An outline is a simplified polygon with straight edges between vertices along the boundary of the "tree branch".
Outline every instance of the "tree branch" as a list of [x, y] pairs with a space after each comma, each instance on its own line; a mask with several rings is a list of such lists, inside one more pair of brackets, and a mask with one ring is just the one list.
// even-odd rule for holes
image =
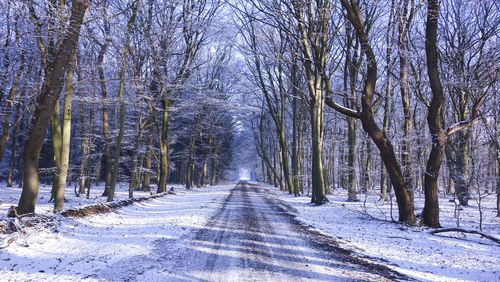
[[500, 244], [500, 239], [494, 237], [478, 231], [474, 230], [468, 230], [460, 228], [444, 228], [442, 229], [437, 229], [430, 232], [430, 234], [434, 235], [439, 233], [450, 232], [459, 232], [472, 234], [476, 234], [488, 239], [498, 244]]
[[472, 109], [472, 113], [470, 118], [464, 121], [460, 121], [460, 122], [454, 124], [447, 128], [445, 132], [446, 136], [450, 136], [454, 133], [462, 129], [469, 127], [473, 125], [478, 121], [480, 117], [479, 113], [479, 109], [485, 99], [493, 84], [497, 81], [498, 77], [498, 72], [497, 72], [494, 78], [491, 82], [488, 87], [478, 100], [477, 100]]

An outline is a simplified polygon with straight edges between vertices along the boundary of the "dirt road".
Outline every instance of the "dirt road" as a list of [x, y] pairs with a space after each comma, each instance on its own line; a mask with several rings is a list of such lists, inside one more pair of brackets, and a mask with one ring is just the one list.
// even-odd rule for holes
[[142, 278], [189, 281], [290, 281], [313, 280], [331, 281], [346, 280], [359, 280], [380, 281], [407, 278], [391, 271], [386, 267], [365, 262], [353, 257], [349, 252], [338, 248], [331, 239], [301, 225], [279, 205], [270, 198], [263, 188], [246, 182], [240, 182], [226, 199], [222, 207], [203, 228], [196, 230], [192, 238], [187, 238], [181, 250], [176, 251], [177, 255], [164, 253], [169, 252], [167, 242], [158, 244], [157, 251], [165, 255], [162, 259], [170, 260], [169, 267], [151, 275], [145, 274]]

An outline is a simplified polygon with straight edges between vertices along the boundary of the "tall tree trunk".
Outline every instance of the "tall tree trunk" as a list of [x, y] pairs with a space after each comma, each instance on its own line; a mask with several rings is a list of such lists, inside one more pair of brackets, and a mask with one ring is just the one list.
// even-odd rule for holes
[[[389, 136], [390, 118], [389, 120], [390, 112], [390, 103], [392, 95], [392, 57], [391, 59], [392, 44], [395, 32], [394, 25], [394, 12], [395, 0], [391, 0], [391, 8], [386, 33], [386, 48], [387, 82], [386, 94], [384, 100], [384, 109], [383, 128], [383, 132], [385, 136]], [[381, 159], [380, 182], [380, 190], [381, 196], [379, 201], [388, 201], [387, 192], [387, 183], [386, 170], [383, 159]]]
[[425, 201], [423, 213], [423, 223], [431, 227], [440, 227], [439, 216], [438, 189], [438, 184], [439, 172], [444, 152], [445, 143], [447, 138], [442, 128], [442, 120], [441, 120], [444, 97], [442, 85], [439, 77], [438, 62], [437, 35], [439, 12], [439, 0], [429, 0], [428, 4], [426, 30], [426, 48], [427, 66], [430, 84], [432, 92], [432, 98], [428, 112], [427, 120], [432, 139], [432, 148], [427, 163], [424, 183], [425, 195]]
[[208, 174], [208, 163], [209, 151], [212, 145], [213, 141], [213, 137], [210, 135], [208, 139], [208, 145], [206, 149], [207, 150], [204, 150], [203, 164], [202, 169], [202, 174], [200, 177], [200, 186], [202, 187], [206, 187], [207, 183], [206, 179]]
[[191, 136], [190, 144], [189, 149], [188, 159], [186, 167], [186, 189], [191, 189], [193, 184], [193, 176], [195, 165], [195, 146], [198, 134], [199, 116], [197, 118], [196, 116], [193, 132]]
[[[357, 6], [353, 1], [341, 0], [341, 4], [345, 9], [347, 17], [354, 27], [358, 38], [361, 44], [361, 49], [366, 56], [367, 64], [367, 69], [361, 102], [361, 112], [346, 111], [338, 107], [338, 105], [332, 104], [335, 109], [349, 115], [358, 116], [362, 123], [364, 129], [372, 139], [379, 149], [381, 158], [382, 158], [387, 169], [397, 198], [399, 214], [399, 221], [406, 222], [410, 224], [414, 224], [416, 220], [410, 198], [402, 176], [401, 169], [396, 159], [394, 149], [391, 143], [386, 137], [381, 129], [377, 125], [374, 118], [372, 100], [375, 93], [375, 88], [377, 77], [377, 67], [376, 58], [369, 43], [362, 17]], [[328, 89], [332, 89], [328, 84]]]
[[141, 124], [141, 121], [139, 119], [138, 131], [135, 139], [133, 152], [132, 153], [132, 159], [131, 176], [128, 193], [129, 193], [129, 198], [133, 198], [133, 191], [136, 190], [140, 183], [138, 167], [138, 154], [139, 148], [141, 141], [143, 128]]
[[347, 117], [348, 131], [348, 139], [347, 143], [348, 147], [348, 189], [348, 201], [358, 201], [357, 196], [356, 173], [355, 163], [356, 157], [356, 124], [357, 124], [355, 119], [351, 117]]
[[[311, 202], [317, 205], [325, 204], [324, 203], [329, 200], [326, 197], [326, 189], [324, 181], [323, 147], [323, 99], [322, 94], [319, 94], [311, 105], [311, 114], [312, 160], [312, 198]], [[318, 88], [317, 92], [322, 92]]]
[[[468, 201], [470, 197], [468, 181], [469, 176], [468, 167], [469, 162], [470, 158], [469, 146], [469, 141], [471, 137], [472, 132], [468, 129], [464, 129], [464, 130], [457, 132], [456, 143], [455, 159], [454, 162], [455, 166], [452, 173], [455, 186], [455, 192], [461, 206], [468, 206]], [[464, 120], [468, 119], [468, 115], [463, 112], [461, 116], [460, 120]]]
[[168, 160], [168, 139], [169, 113], [168, 111], [172, 103], [167, 97], [163, 97], [163, 111], [164, 109], [163, 115], [161, 132], [160, 137], [160, 165], [159, 180], [157, 189], [157, 193], [166, 192], [166, 188], [168, 176], [168, 171], [169, 167]]
[[330, 1], [320, 1], [315, 9], [318, 14], [318, 21], [308, 23], [312, 26], [305, 26], [305, 19], [312, 17], [313, 10], [311, 2], [303, 5], [297, 2], [293, 2], [293, 7], [298, 26], [299, 36], [303, 58], [303, 62], [308, 90], [310, 98], [311, 131], [312, 169], [312, 195], [311, 202], [317, 205], [323, 204], [328, 200], [325, 195], [326, 191], [324, 172], [323, 141], [324, 133], [323, 125], [325, 96], [324, 80], [322, 75], [325, 71], [327, 63], [328, 35], [330, 15]]
[[448, 179], [446, 187], [446, 194], [450, 195], [454, 195], [455, 193], [455, 188], [454, 175], [453, 175], [455, 170], [453, 161], [452, 152], [450, 146], [446, 146], [445, 149], [446, 162], [446, 166], [448, 171]]
[[68, 63], [65, 84], [65, 92], [63, 108], [63, 120], [61, 140], [60, 157], [60, 164], [58, 168], [58, 175], [57, 179], [58, 183], [56, 187], [54, 206], [54, 211], [62, 211], [64, 204], [64, 195], [68, 173], [69, 159], [70, 151], [71, 129], [72, 101], [73, 103], [73, 80], [77, 49], [75, 49]]
[[284, 165], [282, 150], [281, 146], [279, 146], [278, 155], [278, 159], [280, 167], [280, 188], [282, 191], [286, 191], [287, 189], [285, 180]]
[[145, 191], [150, 191], [151, 172], [150, 174], [151, 167], [152, 153], [153, 147], [152, 149], [153, 144], [153, 140], [152, 131], [149, 137], [148, 135], [147, 148], [147, 150], [145, 159], [144, 164], [144, 168], [145, 170], [142, 183], [142, 190]]
[[31, 125], [29, 136], [25, 143], [23, 156], [24, 164], [24, 173], [23, 188], [17, 209], [18, 214], [31, 213], [35, 211], [35, 207], [38, 194], [39, 179], [38, 174], [39, 158], [45, 136], [46, 131], [54, 111], [54, 104], [59, 98], [63, 85], [67, 66], [70, 58], [77, 46], [81, 27], [89, 4], [85, 1], [72, 0], [71, 16], [69, 27], [65, 32], [62, 41], [53, 61], [51, 61], [44, 77], [44, 82], [40, 94], [37, 98], [37, 105]]
[[212, 153], [212, 157], [211, 172], [211, 180], [210, 185], [213, 186], [216, 184], [218, 170], [217, 172], [217, 161], [218, 149], [217, 142], [214, 142], [214, 145]]
[[[500, 217], [500, 146], [497, 142], [497, 144], [495, 152], [496, 157], [496, 161], [495, 166], [496, 164], [495, 173], [496, 184], [497, 204], [497, 217]], [[496, 140], [499, 140], [500, 129], [499, 126], [499, 115], [498, 111], [494, 111], [494, 132], [495, 132], [494, 136]], [[498, 108], [498, 94], [494, 96], [494, 108]]]
[[[7, 187], [12, 187], [13, 185], [13, 177], [15, 166], [17, 162], [16, 158], [17, 142], [19, 129], [20, 125], [16, 123], [14, 126], [13, 133], [13, 137], [11, 143], [11, 157], [9, 167], [9, 171], [7, 181]], [[19, 102], [16, 107], [16, 115], [15, 117], [16, 121], [21, 118], [20, 115], [20, 109], [21, 105]]]
[[80, 110], [80, 115], [81, 137], [80, 145], [81, 149], [81, 155], [79, 173], [79, 194], [85, 194], [86, 178], [85, 167], [87, 166], [89, 151], [89, 140], [88, 136], [86, 132], [85, 119], [85, 112], [83, 106]]
[[363, 191], [365, 192], [369, 192], [370, 188], [371, 168], [371, 162], [372, 146], [371, 141], [367, 139], [366, 141], [365, 139], [366, 145], [366, 152], [365, 165], [364, 178], [364, 182]]
[[404, 179], [412, 205], [414, 205], [414, 183], [412, 157], [412, 148], [411, 144], [412, 134], [412, 115], [408, 87], [407, 58], [407, 43], [406, 37], [410, 27], [414, 13], [414, 7], [409, 7], [409, 0], [404, 0], [398, 5], [397, 14], [399, 35], [398, 40], [399, 74], [400, 90], [404, 116], [403, 129], [403, 135], [401, 143], [401, 165]]
[[293, 81], [292, 84], [292, 90], [293, 94], [292, 101], [292, 157], [291, 161], [292, 165], [293, 191], [294, 195], [297, 196], [299, 195], [300, 184], [299, 155], [299, 134], [298, 129], [299, 109], [299, 105], [298, 96], [299, 94], [297, 90], [298, 85], [297, 80], [297, 72], [296, 57], [294, 57], [294, 62], [292, 65], [291, 76]]
[[106, 100], [107, 98], [106, 79], [104, 73], [103, 64], [104, 56], [111, 40], [109, 23], [106, 20], [104, 24], [104, 28], [106, 35], [106, 39], [99, 52], [97, 61], [100, 84], [102, 99], [102, 122], [103, 134], [105, 142], [105, 188], [102, 195], [107, 197], [109, 194], [112, 178], [112, 143], [110, 134], [109, 129], [109, 115], [108, 108]]
[[59, 175], [59, 168], [61, 164], [61, 156], [62, 138], [62, 134], [60, 120], [60, 103], [58, 99], [55, 105], [54, 112], [51, 119], [51, 134], [53, 154], [53, 164], [54, 170], [50, 202], [55, 199], [56, 193], [59, 189], [58, 188], [59, 183], [58, 179]]
[[130, 39], [130, 34], [132, 30], [136, 17], [140, 2], [141, 1], [137, 0], [132, 10], [132, 15], [127, 24], [126, 40], [124, 48], [122, 55], [122, 62], [120, 76], [120, 82], [118, 92], [118, 97], [120, 106], [119, 115], [119, 129], [115, 144], [113, 169], [110, 190], [106, 201], [110, 202], [114, 200], [114, 195], [117, 182], [118, 175], [119, 169], [119, 160], [122, 140], [123, 138], [125, 127], [124, 120], [125, 122], [125, 105], [124, 96], [125, 78], [125, 74], [127, 66], [127, 60], [129, 51]]

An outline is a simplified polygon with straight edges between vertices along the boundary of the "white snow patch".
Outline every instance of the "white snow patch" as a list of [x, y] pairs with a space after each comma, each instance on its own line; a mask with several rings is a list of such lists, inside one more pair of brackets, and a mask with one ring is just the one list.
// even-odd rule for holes
[[[40, 281], [57, 280], [125, 280], [135, 276], [142, 266], [153, 263], [155, 243], [160, 240], [172, 242], [173, 252], [177, 243], [193, 229], [203, 227], [207, 220], [220, 206], [234, 184], [188, 190], [175, 186], [175, 194], [138, 203], [119, 209], [115, 212], [75, 219], [53, 215], [60, 223], [55, 232], [45, 229], [25, 228], [23, 233], [17, 233], [14, 242], [8, 247], [0, 251], [0, 280]], [[1, 187], [0, 220], [5, 220], [8, 207], [16, 204], [21, 192], [20, 188]], [[77, 198], [73, 195], [67, 194], [66, 208], [74, 207], [95, 203], [99, 200], [106, 201], [100, 197], [104, 187], [93, 188], [92, 199]], [[47, 203], [51, 187], [41, 186], [36, 213], [50, 215], [52, 204]], [[127, 198], [126, 184], [122, 189], [118, 189], [116, 197], [119, 201]], [[0, 234], [0, 241], [12, 235]], [[150, 193], [140, 192], [136, 196], [145, 196]]]
[[[475, 281], [498, 281], [500, 274], [500, 246], [492, 241], [471, 234], [453, 233], [430, 234], [431, 229], [424, 227], [412, 227], [391, 221], [391, 202], [379, 202], [377, 193], [357, 194], [361, 202], [347, 202], [347, 191], [343, 189], [333, 190], [333, 195], [327, 195], [330, 202], [321, 206], [312, 205], [308, 196], [297, 197], [277, 191], [274, 187], [268, 186], [275, 196], [296, 209], [297, 219], [323, 233], [336, 238], [342, 247], [353, 251], [359, 256], [388, 266], [397, 271], [419, 280], [444, 281], [456, 280]], [[500, 238], [500, 218], [496, 217], [496, 195], [491, 195], [482, 200], [484, 217], [483, 228], [484, 233]], [[479, 230], [479, 217], [478, 204], [473, 200], [469, 200], [469, 206], [460, 211], [460, 228]], [[440, 222], [443, 227], [456, 227], [455, 204], [444, 197], [440, 199]], [[416, 193], [416, 209], [421, 212], [424, 202], [423, 195]], [[397, 204], [393, 198], [392, 210], [393, 217], [396, 221], [398, 217]]]

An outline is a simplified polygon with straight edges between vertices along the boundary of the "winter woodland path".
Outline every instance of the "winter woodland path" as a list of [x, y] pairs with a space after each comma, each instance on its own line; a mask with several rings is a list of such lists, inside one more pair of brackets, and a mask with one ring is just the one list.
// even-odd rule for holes
[[335, 240], [299, 223], [289, 211], [289, 207], [279, 200], [267, 188], [241, 181], [237, 186], [226, 185], [194, 190], [176, 189], [176, 194], [144, 201], [106, 214], [73, 219], [60, 216], [40, 216], [37, 220], [44, 223], [45, 229], [29, 228], [8, 248], [0, 250], [0, 280], [31, 281], [58, 281], [79, 280], [102, 281], [315, 281], [362, 280], [366, 281], [403, 280], [409, 279], [381, 265], [369, 263], [353, 256], [350, 252], [337, 247]]
[[150, 279], [154, 280], [207, 281], [282, 281], [319, 280], [327, 281], [350, 280], [361, 280], [380, 281], [398, 278], [404, 278], [382, 266], [366, 263], [350, 257], [349, 253], [328, 244], [329, 239], [302, 226], [272, 200], [263, 188], [241, 181], [224, 201], [223, 205], [204, 227], [191, 233], [193, 237], [185, 241], [181, 253], [169, 253], [169, 240], [158, 240], [156, 247], [157, 254], [165, 254], [160, 260], [175, 261], [173, 269], [154, 270], [135, 278], [139, 280]]

